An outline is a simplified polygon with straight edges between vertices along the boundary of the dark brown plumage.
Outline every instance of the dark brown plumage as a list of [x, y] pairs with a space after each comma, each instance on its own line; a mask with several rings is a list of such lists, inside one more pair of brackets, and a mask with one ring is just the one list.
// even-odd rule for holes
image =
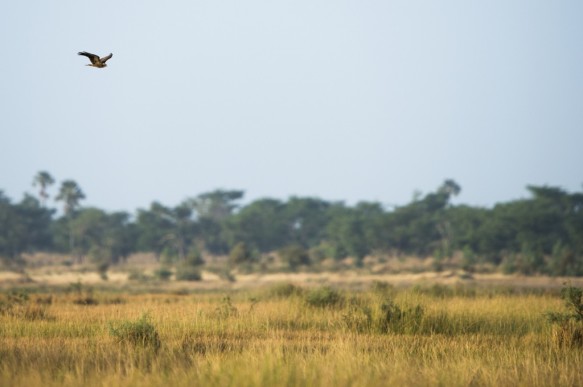
[[78, 55], [86, 56], [91, 62], [91, 64], [87, 64], [87, 66], [90, 66], [100, 68], [106, 67], [107, 65], [105, 62], [109, 60], [109, 59], [114, 55], [110, 53], [110, 54], [106, 56], [101, 58], [98, 56], [94, 54], [83, 51], [84, 52], [78, 52]]

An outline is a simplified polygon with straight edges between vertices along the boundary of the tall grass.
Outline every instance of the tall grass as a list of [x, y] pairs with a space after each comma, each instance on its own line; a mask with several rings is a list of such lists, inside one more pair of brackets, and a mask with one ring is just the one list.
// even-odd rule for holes
[[[149, 294], [124, 296], [125, 304], [100, 303], [90, 306], [77, 304], [67, 295], [53, 295], [51, 305], [44, 305], [51, 319], [30, 320], [16, 314], [0, 314], [0, 385], [31, 386], [175, 385], [180, 386], [205, 385], [235, 386], [246, 385], [334, 386], [415, 385], [583, 385], [583, 352], [581, 348], [559, 345], [553, 339], [553, 327], [544, 316], [544, 312], [560, 312], [564, 306], [558, 296], [543, 294], [506, 294], [493, 297], [479, 292], [471, 295], [453, 294], [443, 297], [414, 290], [398, 290], [384, 286], [356, 293], [329, 288], [305, 289], [297, 286], [280, 285], [261, 291], [191, 295]], [[336, 301], [322, 305], [308, 301], [315, 293], [325, 300], [329, 296]], [[22, 306], [33, 301], [24, 300]]]

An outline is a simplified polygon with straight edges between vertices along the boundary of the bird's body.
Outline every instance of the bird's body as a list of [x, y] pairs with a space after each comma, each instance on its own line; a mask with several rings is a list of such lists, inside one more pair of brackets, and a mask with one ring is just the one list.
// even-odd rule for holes
[[106, 56], [101, 58], [98, 56], [94, 54], [83, 51], [84, 52], [78, 52], [78, 55], [86, 56], [91, 62], [91, 64], [87, 64], [87, 66], [90, 66], [100, 68], [106, 67], [107, 65], [105, 62], [110, 59], [113, 55], [110, 53], [110, 54]]

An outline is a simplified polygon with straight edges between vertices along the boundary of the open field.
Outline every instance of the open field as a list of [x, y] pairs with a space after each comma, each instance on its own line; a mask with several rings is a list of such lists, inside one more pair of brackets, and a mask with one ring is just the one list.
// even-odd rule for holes
[[23, 286], [31, 288], [54, 287], [65, 287], [78, 282], [100, 288], [132, 291], [137, 289], [142, 292], [154, 289], [160, 291], [233, 290], [250, 289], [284, 282], [288, 282], [305, 286], [330, 285], [350, 289], [366, 289], [373, 280], [387, 282], [397, 287], [409, 287], [417, 285], [431, 285], [435, 284], [460, 286], [531, 288], [546, 288], [559, 289], [567, 281], [578, 287], [583, 287], [583, 277], [560, 277], [505, 275], [493, 272], [469, 274], [454, 267], [438, 272], [431, 272], [431, 259], [423, 259], [409, 258], [404, 260], [392, 259], [385, 264], [384, 271], [377, 272], [373, 266], [358, 270], [351, 267], [333, 270], [295, 272], [255, 273], [234, 273], [235, 281], [229, 281], [216, 274], [225, 263], [216, 264], [213, 270], [201, 270], [202, 280], [193, 282], [177, 281], [131, 281], [131, 274], [137, 272], [152, 277], [154, 272], [162, 266], [151, 254], [136, 254], [130, 257], [125, 264], [113, 266], [107, 273], [108, 280], [104, 281], [90, 263], [64, 265], [63, 262], [71, 262], [71, 257], [61, 255], [37, 254], [32, 256], [25, 256], [26, 270], [19, 273], [0, 270], [0, 289], [9, 289]]
[[[234, 386], [274, 385], [306, 386], [443, 385], [461, 386], [474, 385], [572, 386], [583, 385], [583, 345], [572, 332], [548, 322], [545, 313], [566, 311], [557, 286], [512, 288], [507, 284], [487, 286], [460, 283], [453, 285], [425, 282], [417, 286], [396, 286], [364, 277], [341, 284], [330, 274], [327, 280], [287, 283], [288, 277], [278, 277], [268, 281], [241, 277], [229, 291], [208, 285], [220, 281], [212, 278], [190, 289], [186, 284], [170, 285], [166, 290], [156, 287], [154, 292], [127, 292], [124, 278], [112, 279], [112, 287], [92, 287], [83, 282], [70, 283], [66, 286], [29, 283], [29, 293], [24, 292], [25, 284], [12, 291], [4, 290], [0, 312], [0, 385], [23, 386], [153, 386], [157, 385], [180, 386], [207, 385]], [[246, 281], [255, 285], [242, 286]]]
[[170, 292], [212, 290], [216, 291], [253, 289], [285, 282], [297, 284], [308, 287], [326, 285], [355, 290], [366, 289], [374, 281], [386, 282], [398, 288], [405, 288], [415, 286], [430, 286], [435, 284], [451, 286], [462, 286], [484, 288], [496, 288], [505, 287], [517, 289], [559, 289], [567, 282], [574, 286], [583, 287], [583, 277], [557, 277], [490, 274], [474, 274], [469, 278], [463, 272], [451, 271], [439, 273], [432, 272], [376, 275], [359, 273], [355, 271], [307, 273], [238, 274], [233, 281], [228, 281], [211, 272], [202, 271], [202, 280], [193, 282], [183, 281], [149, 281], [145, 283], [138, 281], [131, 281], [127, 272], [109, 272], [107, 282], [100, 278], [98, 273], [87, 271], [46, 272], [40, 271], [29, 271], [25, 274], [10, 272], [0, 272], [0, 289], [7, 290], [22, 287], [31, 289], [38, 288], [64, 288], [76, 282], [102, 289], [133, 292], [164, 291]]

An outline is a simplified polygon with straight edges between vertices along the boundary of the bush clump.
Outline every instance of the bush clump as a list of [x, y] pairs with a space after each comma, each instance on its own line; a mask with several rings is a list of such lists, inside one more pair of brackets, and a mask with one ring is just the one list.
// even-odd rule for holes
[[296, 270], [299, 266], [304, 265], [310, 265], [310, 258], [308, 253], [302, 246], [298, 245], [291, 245], [283, 248], [279, 250], [279, 254], [282, 260], [287, 263], [290, 270]]
[[161, 281], [169, 281], [171, 277], [173, 274], [171, 270], [165, 267], [162, 267], [158, 269], [153, 272], [155, 278]]
[[247, 264], [253, 261], [254, 255], [251, 249], [243, 242], [238, 242], [240, 243], [235, 244], [231, 250], [229, 254], [229, 264], [237, 266], [235, 265]]
[[328, 286], [324, 286], [322, 287], [310, 290], [306, 295], [305, 301], [309, 306], [322, 308], [340, 306], [344, 302], [344, 298], [342, 294], [338, 291]]
[[381, 314], [378, 323], [378, 327], [381, 332], [404, 333], [415, 333], [419, 332], [424, 314], [424, 310], [422, 306], [418, 305], [414, 307], [402, 307], [396, 304], [392, 300], [388, 300], [381, 304]]
[[178, 268], [177, 269], [175, 277], [177, 281], [202, 281], [202, 276], [200, 271], [198, 268], [187, 265], [185, 265]]
[[561, 290], [561, 298], [564, 300], [567, 311], [562, 313], [552, 312], [547, 313], [547, 319], [553, 324], [552, 337], [554, 343], [560, 347], [575, 347], [579, 348], [583, 347], [583, 289], [567, 285]]
[[114, 337], [118, 343], [127, 344], [137, 347], [147, 348], [155, 350], [159, 349], [161, 345], [159, 335], [154, 326], [150, 321], [148, 314], [143, 314], [137, 321], [133, 322], [129, 321], [123, 322], [117, 326], [110, 324], [109, 327], [109, 334]]
[[424, 320], [424, 309], [420, 304], [413, 307], [402, 306], [397, 304], [392, 300], [387, 298], [379, 304], [371, 305], [366, 300], [358, 299], [354, 299], [350, 300], [348, 309], [342, 317], [344, 325], [350, 330], [360, 332], [364, 332], [384, 334], [390, 333], [399, 334], [416, 334], [424, 332], [423, 324]]

